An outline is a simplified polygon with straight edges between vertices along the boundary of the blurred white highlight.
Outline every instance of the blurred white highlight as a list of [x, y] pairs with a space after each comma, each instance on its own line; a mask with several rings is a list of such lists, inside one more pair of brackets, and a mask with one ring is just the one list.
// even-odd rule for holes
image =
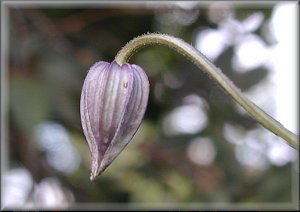
[[205, 100], [198, 96], [194, 95], [189, 95], [191, 96], [186, 97], [184, 101], [188, 103], [176, 108], [167, 115], [163, 122], [163, 129], [165, 133], [170, 135], [187, 134], [192, 134], [196, 133], [200, 131], [206, 127], [207, 123], [206, 107]]
[[212, 164], [213, 163], [217, 153], [212, 141], [208, 138], [198, 137], [194, 139], [193, 139], [189, 145], [187, 149], [187, 154], [189, 159], [196, 164], [199, 165], [207, 166]]
[[81, 160], [80, 156], [77, 150], [72, 146], [69, 135], [65, 128], [61, 125], [53, 122], [43, 122], [35, 127], [35, 135], [38, 142], [39, 148], [46, 153], [46, 157], [47, 161], [52, 167], [61, 172], [66, 173], [70, 173], [76, 171], [80, 164]]
[[16, 168], [8, 171], [4, 173], [3, 177], [3, 181], [1, 191], [1, 203], [2, 207], [20, 207], [24, 205], [27, 201], [28, 200], [28, 196], [32, 188], [33, 184], [32, 176], [31, 175], [26, 169], [20, 168]]
[[279, 120], [284, 126], [295, 133], [299, 133], [297, 123], [298, 112], [297, 94], [298, 90], [297, 87], [298, 81], [297, 70], [297, 43], [298, 37], [297, 28], [299, 25], [299, 19], [297, 15], [298, 6], [297, 2], [291, 2], [287, 3], [281, 3], [276, 6], [273, 15], [271, 22], [272, 30], [278, 42], [272, 50], [272, 67], [274, 70], [272, 77], [273, 82], [276, 83], [276, 109], [275, 118]]
[[62, 187], [59, 181], [54, 178], [44, 178], [37, 186], [36, 184], [33, 194], [33, 198], [38, 207], [43, 207], [47, 208], [50, 207], [66, 207], [70, 202], [74, 202], [74, 197], [72, 193], [67, 189]]

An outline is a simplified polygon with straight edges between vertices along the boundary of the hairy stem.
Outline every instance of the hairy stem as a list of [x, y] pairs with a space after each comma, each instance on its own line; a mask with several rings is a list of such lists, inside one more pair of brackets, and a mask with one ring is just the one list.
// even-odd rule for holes
[[118, 64], [121, 65], [127, 62], [133, 54], [143, 47], [154, 44], [163, 45], [173, 49], [187, 58], [203, 71], [211, 78], [217, 82], [225, 91], [257, 121], [275, 134], [286, 140], [290, 146], [298, 150], [299, 150], [299, 141], [297, 136], [288, 130], [277, 121], [267, 114], [262, 110], [255, 104], [242, 94], [240, 90], [225, 76], [219, 68], [218, 68], [211, 62], [201, 53], [192, 46], [180, 39], [169, 35], [152, 33], [140, 36], [132, 40], [128, 43], [120, 50], [115, 59]]

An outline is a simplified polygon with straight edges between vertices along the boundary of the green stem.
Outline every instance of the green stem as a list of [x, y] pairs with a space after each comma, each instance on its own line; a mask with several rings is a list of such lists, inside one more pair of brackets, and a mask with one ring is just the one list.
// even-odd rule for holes
[[266, 128], [287, 141], [290, 146], [298, 150], [299, 150], [299, 144], [298, 137], [284, 127], [277, 121], [267, 114], [256, 105], [243, 95], [239, 89], [225, 76], [219, 68], [218, 68], [211, 62], [201, 53], [192, 46], [188, 44], [182, 40], [169, 35], [161, 34], [157, 34], [153, 33], [140, 36], [132, 40], [128, 43], [120, 50], [115, 59], [118, 64], [121, 65], [127, 62], [134, 53], [145, 46], [154, 44], [163, 45], [173, 49], [187, 58], [214, 80], [240, 105], [256, 120]]

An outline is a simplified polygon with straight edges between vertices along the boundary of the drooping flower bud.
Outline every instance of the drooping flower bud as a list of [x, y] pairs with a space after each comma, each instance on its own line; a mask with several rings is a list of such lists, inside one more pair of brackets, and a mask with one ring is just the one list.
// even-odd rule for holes
[[91, 181], [103, 172], [120, 153], [130, 141], [136, 132], [140, 125], [146, 109], [149, 95], [149, 83], [148, 78], [142, 68], [136, 65], [125, 64], [121, 66], [117, 64], [114, 60], [112, 63], [102, 62], [98, 62], [91, 67], [85, 79], [82, 90], [80, 104], [81, 121], [84, 133], [90, 149], [91, 157]]

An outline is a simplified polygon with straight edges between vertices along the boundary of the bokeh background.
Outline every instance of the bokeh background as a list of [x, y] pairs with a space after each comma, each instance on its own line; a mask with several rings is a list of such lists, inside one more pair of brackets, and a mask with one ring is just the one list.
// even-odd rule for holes
[[297, 77], [296, 48], [298, 9], [296, 2], [272, 4], [217, 2], [148, 2], [141, 3], [119, 2], [92, 4], [6, 4], [3, 10], [2, 31], [6, 67], [2, 71], [4, 77], [2, 92], [4, 113], [2, 141], [2, 166], [1, 207], [66, 208], [90, 207], [101, 208], [107, 206], [135, 204], [140, 206], [159, 207], [214, 207], [221, 203], [225, 207], [296, 207], [298, 200], [298, 154], [282, 140], [260, 126], [251, 118], [209, 78], [183, 57], [168, 48], [160, 46], [147, 47], [132, 57], [130, 62], [142, 66], [149, 77], [151, 88], [148, 106], [141, 127], [131, 142], [103, 174], [96, 181], [90, 182], [89, 177], [90, 155], [80, 124], [79, 105], [82, 84], [89, 67], [99, 60], [112, 61], [122, 46], [135, 37], [150, 32], [166, 33], [180, 38], [195, 46], [216, 64], [246, 95], [290, 130], [297, 133]]

